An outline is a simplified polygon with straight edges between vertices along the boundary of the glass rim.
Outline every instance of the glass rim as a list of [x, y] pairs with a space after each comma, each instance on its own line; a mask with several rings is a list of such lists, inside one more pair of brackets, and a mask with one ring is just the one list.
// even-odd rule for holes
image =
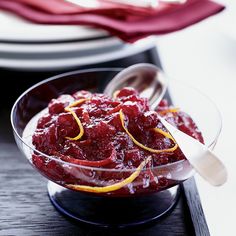
[[[118, 72], [125, 68], [119, 67], [103, 67], [105, 68], [100, 68], [80, 69], [67, 72], [58, 74], [54, 76], [50, 77], [39, 82], [30, 87], [20, 95], [14, 103], [11, 110], [10, 117], [11, 125], [14, 133], [21, 142], [25, 145], [32, 151], [37, 153], [47, 158], [63, 164], [83, 169], [91, 170], [95, 171], [114, 172], [133, 172], [137, 171], [138, 167], [132, 168], [117, 169], [113, 168], [94, 167], [76, 164], [70, 162], [64, 161], [53, 156], [50, 156], [36, 149], [32, 146], [27, 143], [19, 134], [16, 129], [13, 119], [14, 111], [18, 103], [26, 94], [39, 86], [54, 80], [68, 76], [85, 73], [100, 72], [108, 71], [113, 72]], [[171, 79], [172, 81], [177, 82], [192, 89], [193, 89], [203, 96], [213, 104], [219, 116], [220, 124], [215, 136], [213, 140], [207, 144], [206, 144], [208, 148], [211, 148], [216, 142], [219, 136], [222, 129], [222, 118], [220, 113], [215, 103], [204, 93], [199, 89], [192, 86], [185, 82], [180, 81], [175, 79]], [[185, 162], [190, 162], [186, 159], [166, 164], [148, 168], [144, 167], [141, 171], [162, 169], [169, 168], [173, 167], [173, 166], [181, 164]], [[164, 74], [168, 79], [168, 75], [159, 67], [156, 67], [160, 70], [160, 73]]]

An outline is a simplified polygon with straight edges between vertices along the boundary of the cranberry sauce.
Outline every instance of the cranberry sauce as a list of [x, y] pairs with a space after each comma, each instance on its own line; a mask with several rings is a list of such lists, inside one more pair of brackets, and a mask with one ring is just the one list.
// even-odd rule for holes
[[[37, 121], [37, 126], [32, 138], [32, 142], [36, 149], [56, 159], [45, 158], [44, 156], [34, 153], [32, 157], [33, 165], [49, 178], [54, 181], [64, 186], [77, 190], [83, 191], [83, 187], [77, 189], [76, 186], [102, 187], [116, 184], [126, 180], [134, 172], [133, 169], [142, 167], [146, 171], [140, 171], [134, 179], [121, 186], [107, 190], [101, 189], [94, 191], [88, 188], [88, 192], [102, 192], [106, 194], [124, 195], [136, 193], [143, 193], [157, 191], [175, 184], [175, 181], [166, 178], [161, 174], [159, 175], [152, 171], [153, 167], [159, 166], [185, 159], [183, 154], [176, 143], [167, 135], [167, 131], [159, 120], [158, 115], [164, 117], [181, 130], [202, 142], [203, 140], [202, 136], [196, 125], [189, 115], [175, 108], [169, 106], [166, 100], [162, 100], [158, 107], [157, 111], [150, 110], [148, 102], [145, 98], [141, 98], [135, 89], [129, 88], [124, 88], [116, 93], [116, 98], [111, 98], [103, 94], [95, 93], [93, 94], [87, 91], [79, 91], [71, 95], [62, 95], [56, 99], [51, 100], [48, 106], [48, 111], [41, 116]], [[68, 164], [57, 161], [56, 158], [68, 163]], [[150, 161], [144, 164], [148, 157]]]

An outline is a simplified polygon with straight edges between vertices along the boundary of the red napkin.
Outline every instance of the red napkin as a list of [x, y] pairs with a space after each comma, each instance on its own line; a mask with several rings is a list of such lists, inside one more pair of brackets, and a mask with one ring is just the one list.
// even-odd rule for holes
[[43, 11], [53, 14], [74, 14], [78, 13], [82, 14], [89, 13], [107, 15], [114, 17], [123, 18], [127, 18], [134, 15], [142, 17], [145, 16], [149, 16], [158, 13], [163, 12], [163, 11], [174, 6], [173, 4], [169, 4], [161, 3], [159, 4], [158, 8], [144, 8], [121, 4], [113, 2], [98, 0], [99, 5], [95, 7], [83, 7], [79, 5], [73, 4], [65, 0], [10, 0], [8, 1], [21, 3]]
[[33, 22], [43, 24], [58, 24], [81, 25], [91, 26], [107, 30], [111, 34], [116, 36], [128, 42], [134, 42], [139, 39], [152, 35], [164, 34], [176, 31], [187, 27], [223, 10], [224, 6], [213, 2], [209, 0], [189, 0], [184, 4], [163, 4], [157, 9], [149, 9], [137, 7], [124, 6], [119, 4], [103, 3], [97, 9], [89, 8], [82, 8], [74, 4], [69, 3], [63, 0], [0, 0], [0, 9], [7, 10]]

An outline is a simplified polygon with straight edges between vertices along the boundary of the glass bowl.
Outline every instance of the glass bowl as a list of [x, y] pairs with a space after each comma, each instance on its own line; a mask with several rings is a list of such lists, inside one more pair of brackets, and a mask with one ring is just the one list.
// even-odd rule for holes
[[[17, 100], [12, 108], [11, 117], [11, 121], [16, 142], [19, 148], [24, 154], [35, 169], [48, 179], [48, 193], [51, 201], [56, 208], [62, 213], [69, 217], [79, 221], [97, 226], [108, 227], [126, 227], [138, 225], [153, 221], [159, 218], [169, 211], [176, 204], [179, 194], [179, 184], [192, 176], [194, 171], [188, 161], [184, 160], [152, 168], [152, 172], [154, 176], [153, 180], [149, 180], [146, 185], [140, 176], [144, 176], [149, 169], [146, 165], [139, 169], [126, 169], [122, 170], [83, 166], [63, 161], [53, 156], [49, 156], [36, 150], [32, 144], [32, 134], [35, 128], [37, 117], [43, 112], [52, 98], [56, 98], [62, 94], [71, 94], [79, 90], [88, 90], [94, 92], [102, 92], [107, 84], [121, 69], [119, 68], [104, 68], [98, 69], [74, 71], [58, 75], [43, 81], [33, 86], [23, 93]], [[206, 145], [212, 149], [215, 145], [221, 129], [221, 117], [219, 112], [214, 103], [206, 96], [197, 90], [180, 82], [170, 79], [166, 97], [170, 100], [172, 104], [180, 108], [191, 116], [201, 131], [203, 135]], [[101, 192], [91, 191], [91, 189], [75, 188], [75, 184], [81, 186], [97, 186], [102, 187], [114, 184], [113, 188], [106, 188]], [[132, 184], [123, 182], [122, 185], [116, 184], [121, 182], [121, 180], [133, 176]]]

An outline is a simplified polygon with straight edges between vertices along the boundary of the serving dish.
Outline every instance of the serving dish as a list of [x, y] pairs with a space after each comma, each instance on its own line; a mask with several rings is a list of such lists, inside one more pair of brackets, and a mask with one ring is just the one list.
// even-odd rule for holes
[[[57, 209], [66, 215], [81, 222], [106, 227], [122, 227], [133, 226], [149, 222], [157, 219], [170, 210], [176, 203], [179, 195], [178, 184], [192, 176], [194, 172], [187, 160], [182, 160], [171, 164], [159, 166], [154, 170], [157, 176], [166, 179], [168, 184], [163, 188], [151, 193], [139, 195], [105, 195], [86, 193], [82, 191], [75, 191], [64, 187], [64, 185], [42, 172], [49, 180], [48, 185], [48, 190], [49, 196], [52, 202]], [[106, 68], [104, 69], [96, 69], [76, 71], [67, 73], [50, 78], [35, 85], [23, 93], [16, 102], [12, 109], [11, 119], [15, 137], [18, 146], [29, 160], [32, 164], [32, 154], [39, 153], [27, 140], [27, 136], [23, 137], [25, 127], [34, 116], [47, 107], [48, 103], [52, 98], [56, 98], [60, 95], [66, 93], [70, 94], [82, 89], [94, 92], [102, 92], [107, 82], [115, 76], [122, 69], [116, 68]], [[211, 100], [195, 89], [175, 81], [170, 81], [168, 89], [168, 98], [175, 104], [190, 115], [197, 124], [203, 135], [206, 145], [213, 148], [220, 133], [221, 127], [221, 118], [217, 108]], [[62, 162], [41, 153], [46, 158], [51, 158], [64, 169], [69, 170], [79, 178], [83, 178], [87, 176], [88, 167]], [[118, 170], [89, 167], [89, 171], [95, 174], [99, 172], [107, 173], [109, 171], [116, 175]], [[207, 121], [204, 117], [208, 117]], [[119, 215], [123, 215], [122, 219]], [[40, 170], [40, 168], [35, 169]]]

